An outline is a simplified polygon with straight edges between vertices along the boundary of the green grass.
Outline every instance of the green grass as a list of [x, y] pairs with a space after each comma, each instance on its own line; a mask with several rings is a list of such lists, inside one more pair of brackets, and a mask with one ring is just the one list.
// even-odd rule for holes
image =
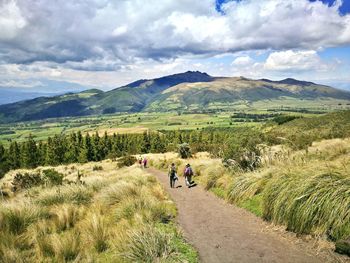
[[250, 198], [245, 200], [238, 204], [241, 207], [251, 212], [257, 216], [260, 217], [262, 217], [263, 213], [262, 206], [262, 197], [261, 193]]

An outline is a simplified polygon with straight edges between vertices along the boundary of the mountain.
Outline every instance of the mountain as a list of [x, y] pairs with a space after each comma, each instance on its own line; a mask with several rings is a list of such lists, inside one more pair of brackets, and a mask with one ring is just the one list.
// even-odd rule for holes
[[59, 96], [38, 98], [0, 106], [0, 121], [5, 122], [35, 120], [54, 117], [81, 116], [96, 114], [104, 114], [120, 112], [161, 111], [180, 110], [193, 111], [197, 110], [222, 109], [247, 106], [257, 103], [283, 105], [290, 101], [304, 105], [306, 101], [319, 105], [331, 100], [350, 101], [350, 92], [340, 90], [327, 86], [288, 78], [280, 81], [273, 81], [266, 79], [255, 80], [242, 77], [213, 77], [205, 73], [194, 71], [176, 74], [154, 79], [147, 79], [139, 80], [124, 86], [105, 92], [95, 89], [73, 94], [71, 93]]

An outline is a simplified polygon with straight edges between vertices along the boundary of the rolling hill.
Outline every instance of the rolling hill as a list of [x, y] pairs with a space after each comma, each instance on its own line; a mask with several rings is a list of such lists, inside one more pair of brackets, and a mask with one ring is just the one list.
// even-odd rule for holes
[[67, 94], [48, 98], [44, 97], [0, 106], [0, 122], [6, 122], [36, 120], [46, 118], [89, 115], [96, 114], [105, 114], [121, 112], [161, 111], [180, 110], [191, 111], [200, 110], [248, 107], [258, 103], [281, 105], [287, 105], [291, 102], [302, 105], [308, 101], [320, 106], [329, 101], [336, 100], [350, 104], [350, 93], [327, 86], [293, 79], [286, 79], [279, 81], [273, 81], [266, 79], [254, 80], [241, 77], [212, 77], [205, 73], [189, 71], [188, 72], [176, 74], [149, 80], [140, 80], [118, 88], [105, 92], [95, 89], [73, 94]]

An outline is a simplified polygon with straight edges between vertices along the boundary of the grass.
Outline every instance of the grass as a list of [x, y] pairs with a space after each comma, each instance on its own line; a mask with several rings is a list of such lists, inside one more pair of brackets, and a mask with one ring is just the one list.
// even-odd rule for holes
[[[68, 167], [63, 166], [54, 168], [65, 175], [64, 182], [74, 179], [76, 170], [85, 171], [82, 184], [65, 184], [57, 186], [40, 186], [18, 192], [13, 196], [0, 202], [0, 262], [152, 262], [198, 262], [198, 256], [194, 249], [186, 242], [173, 221], [176, 215], [176, 208], [156, 179], [135, 166], [115, 170], [116, 164], [108, 161], [97, 163], [104, 169], [92, 170], [96, 163], [91, 163], [82, 165], [74, 164], [74, 171]], [[11, 182], [7, 175], [3, 182]]]

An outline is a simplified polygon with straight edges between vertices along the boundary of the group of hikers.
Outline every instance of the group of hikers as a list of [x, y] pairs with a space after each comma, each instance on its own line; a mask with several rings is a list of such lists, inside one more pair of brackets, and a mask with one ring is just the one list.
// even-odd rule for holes
[[[192, 181], [193, 171], [191, 166], [189, 165], [191, 164], [187, 164], [185, 167], [183, 174], [185, 179], [185, 183], [188, 188], [189, 188], [194, 185], [194, 182]], [[170, 187], [173, 188], [175, 187], [175, 181], [178, 180], [177, 171], [177, 167], [176, 169], [175, 163], [172, 163], [169, 169], [168, 174], [168, 175], [170, 179]]]
[[[188, 188], [195, 185], [193, 181], [192, 182], [193, 171], [191, 166], [189, 165], [191, 164], [187, 164], [185, 167], [183, 174], [183, 175], [185, 179], [185, 183]], [[170, 179], [170, 186], [171, 188], [175, 188], [175, 181], [179, 179], [177, 175], [177, 169], [174, 162], [173, 162], [169, 168], [168, 175]], [[148, 161], [146, 157], [142, 157], [141, 154], [138, 159], [138, 163], [140, 166], [140, 168], [147, 168], [147, 165]]]
[[138, 161], [139, 164], [141, 168], [147, 168], [147, 163], [148, 161], [146, 157], [142, 158], [142, 157], [140, 154]]

